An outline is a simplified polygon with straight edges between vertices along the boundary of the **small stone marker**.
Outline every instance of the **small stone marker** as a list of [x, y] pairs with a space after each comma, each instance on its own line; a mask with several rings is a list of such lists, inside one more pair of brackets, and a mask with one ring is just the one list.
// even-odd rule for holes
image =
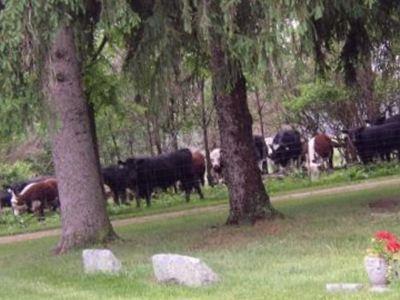
[[157, 281], [162, 282], [170, 283], [170, 282], [188, 286], [191, 287], [198, 287], [214, 283], [218, 281], [218, 275], [213, 272], [204, 262], [197, 258], [173, 254], [159, 254], [152, 256], [152, 260], [154, 272]]
[[362, 289], [363, 288], [363, 284], [355, 283], [329, 283], [327, 284], [326, 285], [326, 290], [329, 292], [356, 292]]
[[375, 285], [370, 288], [370, 291], [376, 293], [382, 293], [390, 291], [390, 288], [389, 287], [385, 285], [381, 286], [379, 285]]
[[120, 262], [109, 249], [85, 249], [82, 253], [83, 262], [84, 266], [85, 273], [94, 273], [98, 272], [109, 273], [118, 273], [121, 269], [122, 266]]

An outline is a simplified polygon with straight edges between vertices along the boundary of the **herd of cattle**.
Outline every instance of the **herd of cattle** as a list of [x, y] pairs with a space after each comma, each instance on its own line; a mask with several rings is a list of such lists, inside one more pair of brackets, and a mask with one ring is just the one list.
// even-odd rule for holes
[[[346, 161], [359, 159], [363, 163], [369, 163], [375, 160], [389, 160], [395, 155], [400, 156], [400, 115], [385, 119], [380, 119], [368, 123], [368, 126], [343, 130], [344, 137], [335, 139], [320, 132], [306, 141], [297, 130], [282, 130], [273, 137], [263, 138], [257, 135], [253, 136], [255, 154], [261, 173], [278, 172], [285, 172], [286, 168], [290, 167], [306, 168], [311, 178], [323, 170], [333, 169], [333, 155], [335, 147], [340, 149]], [[170, 187], [179, 188], [185, 192], [186, 201], [190, 200], [190, 194], [194, 189], [202, 199], [201, 185], [204, 185], [206, 168], [205, 157], [200, 151], [191, 151], [185, 148], [174, 152], [153, 157], [141, 157], [129, 158], [125, 161], [118, 161], [118, 165], [112, 165], [102, 169], [102, 177], [105, 188], [109, 189], [115, 203], [127, 203], [127, 191], [134, 192], [136, 196], [137, 205], [140, 206], [140, 199], [145, 199], [148, 207], [151, 203], [151, 198], [153, 193], [158, 190], [164, 191]], [[44, 219], [44, 209], [58, 210], [59, 206], [57, 183], [56, 178], [49, 176], [43, 176], [28, 181], [15, 183], [6, 186], [4, 191], [0, 191], [0, 201], [1, 207], [10, 206], [16, 216], [24, 212], [37, 213], [40, 219]], [[219, 182], [223, 182], [224, 167], [230, 162], [225, 160], [221, 148], [210, 151], [211, 167], [211, 176]]]

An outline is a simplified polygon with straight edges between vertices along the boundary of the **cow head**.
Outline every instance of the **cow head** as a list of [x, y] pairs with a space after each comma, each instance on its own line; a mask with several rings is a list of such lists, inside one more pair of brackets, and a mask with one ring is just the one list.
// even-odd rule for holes
[[280, 144], [273, 143], [270, 148], [269, 151], [268, 157], [276, 164], [281, 165], [283, 168], [287, 165], [290, 160], [290, 158], [288, 158], [290, 150], [290, 148], [288, 145]]
[[219, 148], [215, 148], [217, 149], [212, 150], [210, 154], [210, 158], [212, 167], [215, 172], [219, 174], [220, 174], [222, 170], [221, 155], [221, 149]]
[[23, 201], [22, 200], [20, 196], [16, 194], [13, 189], [9, 188], [7, 190], [12, 196], [11, 201], [11, 205], [14, 215], [17, 216], [27, 211], [28, 209], [28, 208], [27, 204]]
[[366, 119], [365, 122], [367, 125], [368, 126], [381, 125], [385, 123], [386, 119], [386, 117], [385, 116], [381, 116], [375, 119], [369, 120], [371, 119]]
[[347, 129], [342, 130], [342, 133], [345, 135], [343, 145], [344, 145], [344, 149], [346, 160], [347, 161], [356, 161], [357, 159], [357, 145], [359, 145], [361, 141], [361, 135], [362, 133], [365, 129], [365, 127], [357, 127], [359, 128]]
[[359, 128], [347, 129], [342, 130], [342, 133], [346, 135], [348, 138], [349, 142], [354, 144], [354, 145], [358, 142], [359, 142], [361, 134], [365, 129], [365, 127], [357, 127]]
[[138, 162], [139, 160], [135, 158], [128, 158], [125, 162], [120, 160], [118, 162], [118, 167], [126, 172], [128, 181], [135, 184], [137, 182], [138, 176]]

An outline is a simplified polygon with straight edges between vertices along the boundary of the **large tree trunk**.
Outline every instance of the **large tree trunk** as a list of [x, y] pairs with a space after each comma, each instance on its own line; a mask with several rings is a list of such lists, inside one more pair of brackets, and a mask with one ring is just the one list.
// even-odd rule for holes
[[77, 58], [77, 52], [73, 30], [66, 25], [62, 25], [56, 34], [47, 56], [44, 77], [44, 94], [52, 115], [50, 127], [52, 132], [53, 157], [58, 185], [61, 208], [62, 232], [61, 239], [56, 249], [56, 253], [63, 253], [74, 247], [78, 247], [93, 243], [105, 242], [116, 237], [107, 215], [106, 204], [102, 190], [101, 181], [94, 144], [94, 139], [90, 124], [89, 111], [82, 87], [81, 68]]
[[209, 47], [211, 55], [211, 67], [214, 95], [214, 103], [217, 112], [224, 169], [224, 175], [229, 191], [230, 211], [227, 224], [254, 223], [258, 220], [274, 216], [279, 213], [272, 206], [262, 181], [261, 174], [257, 166], [255, 149], [253, 145], [252, 130], [252, 119], [248, 108], [247, 99], [246, 82], [239, 63], [230, 57], [225, 49], [223, 36], [216, 28], [221, 28], [222, 16], [219, 5], [219, 1], [206, 0], [215, 24], [209, 27]]

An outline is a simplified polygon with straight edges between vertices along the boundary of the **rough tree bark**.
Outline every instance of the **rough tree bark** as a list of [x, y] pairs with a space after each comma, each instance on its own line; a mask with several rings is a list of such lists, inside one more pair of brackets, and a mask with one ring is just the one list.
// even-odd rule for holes
[[224, 43], [224, 39], [218, 28], [222, 28], [222, 13], [219, 6], [219, 1], [205, 0], [211, 16], [212, 24], [209, 28], [209, 48], [211, 56], [210, 62], [214, 94], [214, 103], [217, 113], [224, 167], [224, 177], [228, 186], [230, 206], [230, 212], [226, 224], [254, 223], [259, 220], [280, 215], [272, 206], [262, 181], [261, 174], [257, 166], [255, 150], [253, 145], [252, 130], [252, 118], [248, 109], [247, 98], [246, 81], [238, 61], [229, 56]]
[[55, 250], [57, 254], [63, 253], [74, 247], [78, 247], [93, 243], [106, 242], [116, 237], [106, 212], [106, 204], [102, 190], [101, 181], [90, 123], [89, 110], [82, 86], [81, 67], [78, 61], [74, 34], [72, 28], [64, 24], [58, 29], [46, 58], [43, 86], [45, 98], [52, 115], [50, 123], [52, 137], [53, 157], [58, 185], [61, 207], [62, 234], [60, 242]]

